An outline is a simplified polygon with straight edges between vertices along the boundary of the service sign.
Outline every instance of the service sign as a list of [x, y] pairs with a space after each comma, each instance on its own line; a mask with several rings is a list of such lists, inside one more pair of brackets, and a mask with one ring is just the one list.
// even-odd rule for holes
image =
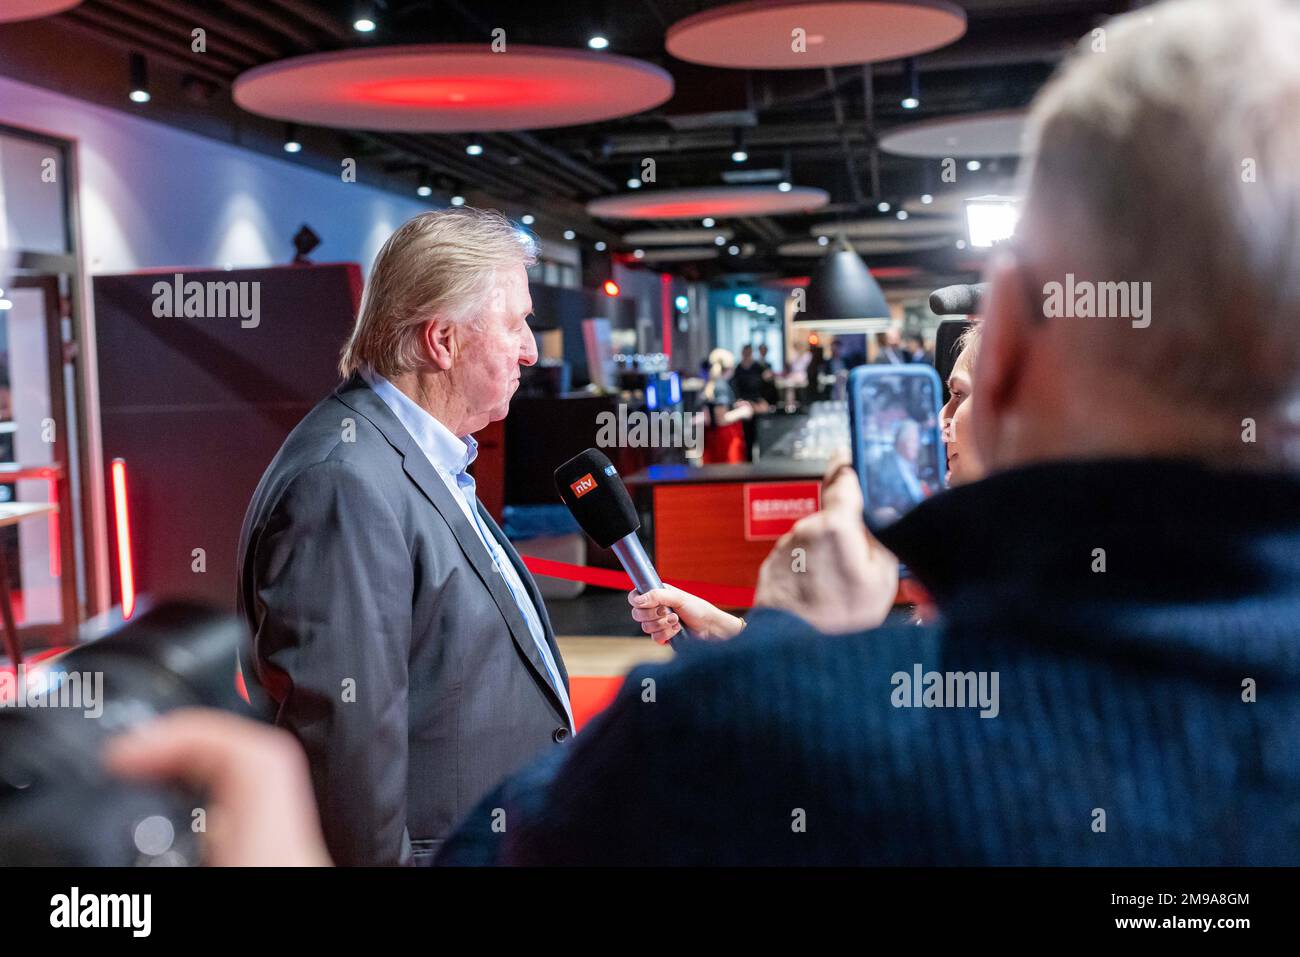
[[751, 541], [775, 540], [791, 529], [799, 519], [820, 509], [821, 482], [806, 481], [789, 483], [753, 483], [744, 485], [745, 539]]

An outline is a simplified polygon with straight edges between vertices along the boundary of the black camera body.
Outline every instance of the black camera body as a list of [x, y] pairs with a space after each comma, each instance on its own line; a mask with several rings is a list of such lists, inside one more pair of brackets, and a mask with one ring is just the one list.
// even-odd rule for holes
[[191, 604], [169, 603], [156, 608], [102, 638], [80, 646], [57, 659], [18, 673], [0, 710], [0, 865], [74, 866], [193, 865], [200, 863], [200, 835], [206, 824], [201, 795], [179, 789], [124, 781], [108, 774], [102, 763], [103, 746], [112, 737], [178, 708], [207, 707], [251, 714], [235, 687], [238, 654], [246, 641], [246, 627], [232, 616]]

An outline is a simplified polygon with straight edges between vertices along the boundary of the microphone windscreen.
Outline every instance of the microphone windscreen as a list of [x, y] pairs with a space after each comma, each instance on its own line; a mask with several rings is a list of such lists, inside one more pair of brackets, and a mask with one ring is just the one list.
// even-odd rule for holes
[[602, 548], [609, 548], [616, 542], [639, 529], [640, 524], [636, 509], [631, 497], [610, 460], [597, 449], [587, 449], [556, 469], [554, 475], [558, 494], [586, 534]]
[[983, 300], [988, 288], [987, 282], [970, 285], [961, 284], [944, 287], [931, 293], [929, 300], [929, 305], [932, 312], [939, 315], [976, 314], [981, 312]]

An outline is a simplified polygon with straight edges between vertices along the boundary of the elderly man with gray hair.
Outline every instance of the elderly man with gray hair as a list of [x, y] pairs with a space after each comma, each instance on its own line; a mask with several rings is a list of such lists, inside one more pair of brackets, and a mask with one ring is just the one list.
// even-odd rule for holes
[[380, 251], [370, 274], [360, 315], [340, 363], [345, 382], [309, 413], [286, 440], [256, 489], [242, 531], [239, 605], [254, 634], [254, 679], [274, 701], [275, 721], [295, 735], [306, 751], [329, 851], [340, 864], [385, 864], [426, 860], [471, 804], [500, 778], [573, 732], [566, 673], [540, 595], [517, 555], [477, 498], [468, 467], [475, 457], [474, 432], [506, 415], [523, 367], [537, 360], [526, 269], [534, 259], [533, 240], [498, 213], [464, 208], [420, 214], [396, 230]]

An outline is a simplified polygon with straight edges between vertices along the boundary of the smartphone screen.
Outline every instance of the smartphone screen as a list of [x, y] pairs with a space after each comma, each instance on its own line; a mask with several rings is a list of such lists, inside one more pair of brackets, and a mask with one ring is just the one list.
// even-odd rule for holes
[[923, 500], [943, 488], [944, 460], [940, 420], [941, 384], [933, 367], [918, 364], [905, 366], [889, 365], [861, 366], [851, 371], [848, 383], [851, 437], [854, 464], [863, 490], [866, 522], [873, 530], [891, 524]]

